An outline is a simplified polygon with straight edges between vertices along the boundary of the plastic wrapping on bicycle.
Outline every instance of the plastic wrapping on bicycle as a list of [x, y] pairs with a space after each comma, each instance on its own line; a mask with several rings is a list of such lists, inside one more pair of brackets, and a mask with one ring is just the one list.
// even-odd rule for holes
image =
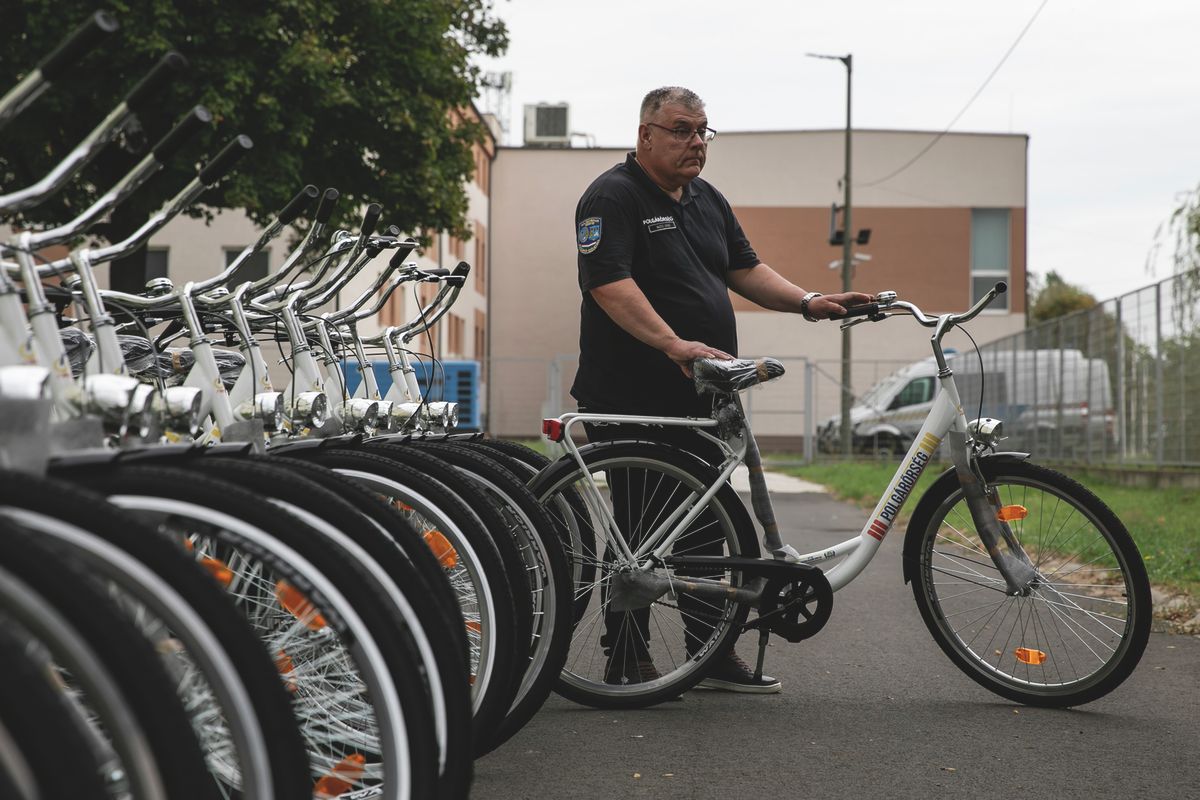
[[733, 393], [747, 389], [754, 385], [782, 376], [786, 371], [780, 361], [769, 357], [752, 360], [746, 359], [723, 360], [711, 359], [697, 359], [692, 364], [694, 383], [698, 394], [713, 393]]

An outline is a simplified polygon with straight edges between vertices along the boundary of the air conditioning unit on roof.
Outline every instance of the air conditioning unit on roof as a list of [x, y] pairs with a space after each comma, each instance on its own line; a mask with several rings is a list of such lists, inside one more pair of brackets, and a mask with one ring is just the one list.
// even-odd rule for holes
[[537, 147], [570, 147], [569, 106], [565, 103], [524, 105], [524, 141], [526, 146]]

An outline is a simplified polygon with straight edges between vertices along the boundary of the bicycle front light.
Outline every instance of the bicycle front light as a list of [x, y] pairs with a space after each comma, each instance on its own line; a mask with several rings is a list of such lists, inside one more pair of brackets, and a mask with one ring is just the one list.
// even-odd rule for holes
[[353, 398], [342, 403], [342, 420], [346, 431], [352, 431], [362, 432], [376, 424], [378, 415], [379, 405], [377, 401], [360, 398]]
[[162, 428], [171, 433], [195, 437], [199, 431], [202, 418], [203, 391], [197, 387], [181, 385], [168, 387], [154, 398], [153, 405], [155, 416], [160, 422]]
[[151, 401], [156, 392], [153, 387], [141, 383], [130, 376], [107, 374], [92, 374], [84, 377], [78, 398], [79, 410], [84, 413], [93, 413], [99, 416], [106, 432], [123, 436], [129, 433], [142, 437], [149, 435], [152, 414]]
[[313, 428], [322, 427], [328, 418], [329, 409], [328, 398], [323, 392], [305, 392], [296, 396], [295, 401], [291, 409], [291, 418], [302, 425]]
[[239, 415], [247, 419], [257, 419], [261, 421], [266, 431], [272, 433], [279, 431], [283, 428], [286, 412], [283, 392], [258, 392], [252, 401], [239, 406]]
[[428, 404], [430, 415], [434, 424], [446, 430], [457, 427], [458, 423], [458, 404], [455, 402], [433, 402]]
[[391, 433], [398, 432], [402, 428], [404, 420], [395, 413], [395, 409], [398, 404], [391, 401], [378, 401], [377, 420], [376, 427], [384, 432]]

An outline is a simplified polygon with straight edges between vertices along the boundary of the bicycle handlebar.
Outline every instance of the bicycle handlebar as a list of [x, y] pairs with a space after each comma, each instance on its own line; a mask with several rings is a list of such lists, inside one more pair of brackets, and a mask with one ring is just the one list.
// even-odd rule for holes
[[119, 22], [107, 11], [97, 11], [71, 34], [53, 51], [36, 66], [47, 81], [53, 81], [68, 67], [97, 45], [105, 36], [118, 30]]
[[332, 215], [339, 197], [339, 192], [334, 188], [327, 188], [322, 196], [315, 215], [315, 221], [322, 225], [327, 224]]
[[320, 195], [318, 188], [314, 185], [308, 184], [276, 215], [280, 225], [288, 225], [306, 212]]
[[136, 112], [143, 110], [156, 92], [161, 88], [173, 77], [187, 68], [188, 64], [187, 59], [181, 54], [175, 51], [168, 51], [156, 64], [126, 96], [124, 102], [129, 109]]
[[190, 138], [204, 126], [212, 122], [213, 117], [210, 111], [203, 105], [197, 105], [174, 126], [151, 150], [153, 157], [161, 164], [165, 165], [168, 160], [179, 151], [186, 142]]
[[206, 185], [211, 186], [219, 181], [229, 173], [233, 167], [247, 152], [253, 148], [253, 141], [247, 136], [241, 133], [231, 141], [211, 160], [201, 169], [198, 175], [199, 180]]

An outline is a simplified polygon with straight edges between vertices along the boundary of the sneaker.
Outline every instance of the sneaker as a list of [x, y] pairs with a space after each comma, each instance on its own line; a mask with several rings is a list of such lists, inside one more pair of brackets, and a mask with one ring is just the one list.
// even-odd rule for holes
[[615, 659], [610, 657], [606, 665], [604, 677], [604, 682], [613, 685], [644, 683], [657, 680], [661, 677], [652, 660], [648, 658], [635, 660], [631, 659]]
[[781, 692], [781, 682], [776, 678], [764, 674], [756, 680], [752, 669], [735, 653], [731, 652], [724, 660], [716, 665], [709, 671], [708, 676], [699, 683], [698, 687], [734, 692], [767, 694]]

